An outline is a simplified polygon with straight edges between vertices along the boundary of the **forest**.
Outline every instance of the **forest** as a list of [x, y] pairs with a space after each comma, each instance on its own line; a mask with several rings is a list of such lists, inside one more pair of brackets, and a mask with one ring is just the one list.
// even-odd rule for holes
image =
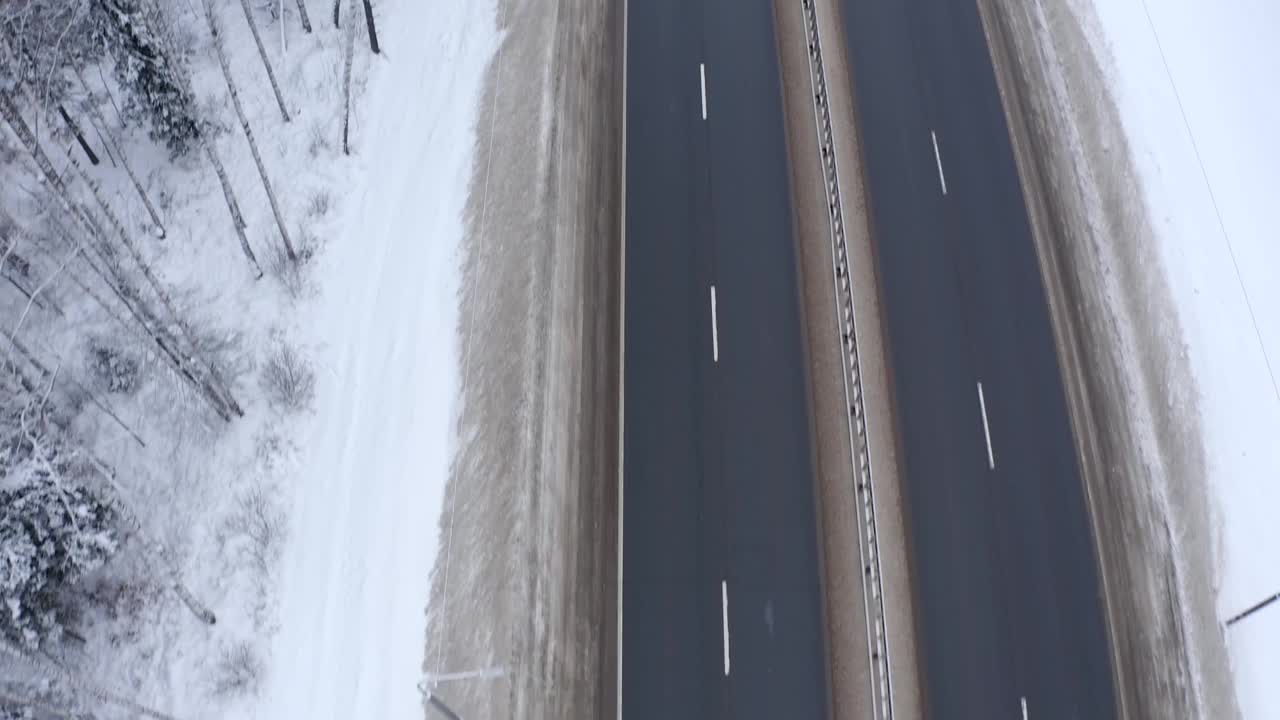
[[[261, 481], [290, 443], [280, 420], [306, 412], [315, 393], [315, 370], [291, 334], [291, 315], [314, 291], [308, 268], [323, 247], [326, 224], [342, 194], [340, 166], [353, 154], [363, 67], [379, 54], [375, 4], [365, 0], [247, 0], [5, 0], [0, 3], [0, 403], [0, 718], [97, 717], [95, 708], [110, 706], [133, 716], [170, 717], [136, 700], [134, 691], [97, 669], [134, 646], [147, 619], [183, 617], [184, 627], [222, 628], [210, 604], [189, 581], [200, 540], [183, 527], [208, 527], [226, 562], [259, 586], [255, 612], [260, 615], [283, 519], [272, 489]], [[226, 638], [209, 664], [212, 692], [230, 694], [251, 687], [261, 660], [243, 639]], [[232, 484], [202, 466], [215, 458], [240, 457]], [[206, 511], [226, 516], [191, 522], [202, 497], [227, 495]], [[240, 635], [271, 621], [264, 617], [238, 624]]]

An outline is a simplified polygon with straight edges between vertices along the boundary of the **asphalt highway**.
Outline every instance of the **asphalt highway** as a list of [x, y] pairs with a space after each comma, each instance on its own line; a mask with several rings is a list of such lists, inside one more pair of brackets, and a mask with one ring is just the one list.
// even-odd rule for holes
[[864, 150], [879, 268], [882, 281], [905, 479], [927, 712], [930, 718], [1103, 719], [1115, 716], [1114, 692], [1091, 536], [1046, 302], [999, 96], [975, 0], [843, 0], [843, 18]]
[[629, 719], [825, 718], [829, 704], [821, 603], [812, 455], [781, 95], [771, 0], [635, 0], [627, 10], [623, 489], [622, 618], [622, 714]]

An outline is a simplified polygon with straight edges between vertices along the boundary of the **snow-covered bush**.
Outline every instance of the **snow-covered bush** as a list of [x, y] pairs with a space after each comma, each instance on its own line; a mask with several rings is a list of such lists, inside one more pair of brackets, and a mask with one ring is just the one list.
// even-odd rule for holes
[[92, 338], [88, 341], [86, 364], [90, 376], [99, 390], [111, 393], [130, 394], [137, 388], [139, 380], [139, 361], [119, 348], [100, 338]]
[[68, 465], [61, 461], [58, 451], [26, 441], [10, 441], [0, 451], [0, 479], [4, 480], [0, 496], [0, 634], [30, 651], [61, 638], [69, 609], [64, 591], [79, 578], [101, 566], [119, 547], [113, 512], [85, 488], [63, 477]]
[[315, 376], [307, 361], [295, 350], [287, 344], [280, 342], [269, 356], [261, 372], [261, 385], [272, 405], [290, 411], [298, 411], [308, 408], [314, 399], [315, 391]]

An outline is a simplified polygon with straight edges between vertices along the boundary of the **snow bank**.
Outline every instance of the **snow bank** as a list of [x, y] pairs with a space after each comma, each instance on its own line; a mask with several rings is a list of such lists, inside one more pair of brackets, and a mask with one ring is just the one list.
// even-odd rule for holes
[[305, 457], [289, 510], [292, 532], [284, 553], [279, 612], [281, 626], [273, 644], [270, 675], [259, 718], [421, 718], [423, 701], [416, 688], [421, 672], [429, 573], [435, 557], [438, 521], [450, 459], [457, 385], [456, 321], [458, 257], [473, 141], [473, 123], [484, 67], [497, 41], [491, 6], [468, 0], [399, 0], [379, 7], [384, 55], [376, 59], [359, 124], [353, 126], [355, 155], [346, 186], [356, 190], [346, 201], [343, 232], [330, 240], [315, 269], [323, 292], [303, 330], [317, 343], [318, 407], [301, 443]]
[[[1093, 0], [1099, 39], [1107, 44], [1114, 61], [1108, 81], [1124, 115], [1125, 130], [1144, 181], [1143, 187], [1199, 387], [1209, 473], [1216, 504], [1219, 567], [1218, 614], [1222, 621], [1280, 590], [1280, 522], [1275, 521], [1280, 502], [1280, 396], [1273, 371], [1280, 372], [1280, 284], [1273, 279], [1280, 264], [1280, 236], [1273, 217], [1275, 189], [1280, 186], [1280, 146], [1272, 137], [1280, 125], [1280, 100], [1272, 90], [1280, 73], [1280, 49], [1273, 36], [1280, 23], [1280, 5], [1254, 0], [1227, 0], [1209, 4], [1187, 0]], [[1273, 681], [1280, 672], [1280, 607], [1279, 603], [1228, 628], [1227, 635], [1240, 708], [1248, 718], [1280, 717], [1280, 689]]]

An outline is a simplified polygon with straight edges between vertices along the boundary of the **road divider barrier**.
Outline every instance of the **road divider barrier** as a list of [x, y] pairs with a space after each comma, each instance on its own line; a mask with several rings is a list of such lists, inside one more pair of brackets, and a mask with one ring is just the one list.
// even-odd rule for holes
[[833, 266], [832, 271], [842, 344], [843, 379], [848, 410], [849, 434], [859, 531], [859, 548], [871, 683], [872, 717], [876, 720], [890, 720], [894, 717], [886, 622], [881, 577], [879, 542], [875, 513], [874, 486], [864, 408], [857, 335], [838, 171], [818, 26], [818, 18], [814, 0], [801, 0], [808, 48], [808, 63], [830, 224]]

